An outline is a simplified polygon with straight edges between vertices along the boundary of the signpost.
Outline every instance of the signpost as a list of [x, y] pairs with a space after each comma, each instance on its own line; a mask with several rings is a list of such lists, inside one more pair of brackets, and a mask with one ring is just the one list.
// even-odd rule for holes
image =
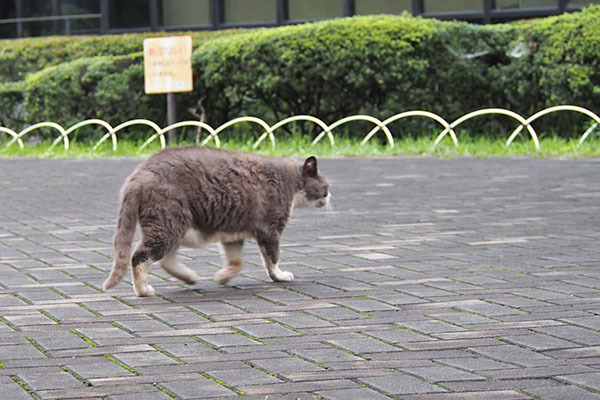
[[[177, 36], [173, 37], [144, 39], [144, 66], [145, 88], [146, 94], [167, 93], [167, 116], [169, 125], [177, 123], [176, 112], [175, 93], [193, 90], [193, 84], [191, 63], [192, 45], [191, 36]], [[174, 143], [176, 136], [176, 131], [170, 130], [168, 136], [169, 143]]]

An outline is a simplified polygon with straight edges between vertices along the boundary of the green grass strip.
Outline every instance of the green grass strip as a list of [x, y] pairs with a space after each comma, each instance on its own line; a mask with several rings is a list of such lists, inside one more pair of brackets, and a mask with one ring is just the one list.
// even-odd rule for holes
[[85, 342], [91, 347], [94, 348], [98, 348], [99, 346], [94, 342], [90, 339], [85, 336], [76, 330], [74, 329], [69, 329], [69, 333], [70, 332], [77, 336]]
[[37, 396], [32, 388], [27, 385], [24, 381], [20, 379], [16, 376], [10, 376], [11, 379], [25, 391], [33, 398], [37, 400], [38, 398], [39, 400], [39, 396]]
[[16, 332], [19, 332], [20, 330], [19, 328], [4, 318], [5, 317], [0, 316], [0, 322], [3, 323], [12, 329]]
[[[579, 137], [565, 138], [554, 135], [540, 137], [540, 150], [536, 150], [534, 143], [522, 134], [507, 148], [505, 144], [508, 134], [500, 136], [482, 136], [470, 137], [467, 131], [458, 134], [459, 147], [455, 147], [449, 137], [444, 138], [434, 149], [433, 145], [437, 132], [417, 137], [396, 137], [394, 146], [390, 147], [382, 135], [374, 137], [364, 145], [360, 145], [363, 135], [353, 136], [346, 134], [334, 135], [335, 146], [331, 145], [325, 136], [316, 146], [311, 146], [312, 137], [282, 132], [276, 135], [276, 144], [273, 148], [267, 139], [256, 150], [252, 147], [259, 135], [237, 135], [223, 134], [221, 148], [277, 156], [294, 156], [303, 157], [311, 154], [320, 157], [366, 157], [411, 156], [415, 155], [448, 158], [465, 156], [482, 158], [500, 156], [557, 157], [575, 159], [600, 156], [600, 138], [593, 135], [579, 146]], [[21, 150], [15, 143], [8, 148], [0, 147], [0, 157], [71, 158], [128, 157], [146, 157], [161, 149], [157, 140], [139, 154], [140, 141], [119, 140], [117, 151], [113, 151], [109, 142], [94, 150], [94, 143], [70, 141], [70, 148], [67, 152], [62, 145], [57, 146], [49, 152], [51, 141], [45, 141], [36, 145], [27, 145]], [[178, 145], [188, 145], [193, 143], [182, 142]]]
[[110, 361], [116, 364], [133, 374], [137, 376], [139, 375], [133, 368], [123, 363], [115, 358], [110, 354], [105, 354], [104, 357]]
[[235, 389], [226, 383], [204, 372], [200, 374], [207, 379], [216, 383], [230, 390], [231, 390], [240, 396], [245, 396], [246, 394], [242, 391]]

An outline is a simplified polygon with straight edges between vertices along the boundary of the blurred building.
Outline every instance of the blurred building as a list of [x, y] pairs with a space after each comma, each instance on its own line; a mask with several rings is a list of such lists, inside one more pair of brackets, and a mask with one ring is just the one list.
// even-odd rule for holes
[[77, 35], [170, 30], [207, 30], [243, 27], [274, 26], [356, 15], [379, 14], [399, 14], [406, 12], [428, 18], [455, 19], [478, 23], [495, 23], [527, 18], [541, 17], [575, 11], [591, 4], [600, 4], [600, 0], [0, 0], [0, 38], [13, 38], [58, 35]]

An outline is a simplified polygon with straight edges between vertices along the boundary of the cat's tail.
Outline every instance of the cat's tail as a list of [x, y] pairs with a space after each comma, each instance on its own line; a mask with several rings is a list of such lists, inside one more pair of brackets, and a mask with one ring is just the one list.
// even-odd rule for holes
[[113, 239], [114, 249], [114, 261], [112, 270], [109, 276], [104, 282], [103, 287], [105, 291], [115, 286], [122, 280], [128, 269], [131, 257], [133, 240], [138, 219], [139, 202], [138, 195], [134, 190], [123, 194], [117, 222], [117, 229]]

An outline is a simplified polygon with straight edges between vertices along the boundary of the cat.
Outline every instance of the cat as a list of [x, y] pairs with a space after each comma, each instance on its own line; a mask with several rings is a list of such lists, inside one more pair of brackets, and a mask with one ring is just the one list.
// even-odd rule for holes
[[[290, 159], [265, 157], [204, 147], [193, 146], [164, 149], [139, 165], [126, 180], [121, 190], [121, 201], [114, 240], [114, 261], [112, 271], [102, 286], [105, 291], [115, 286], [123, 279], [131, 259], [133, 285], [136, 296], [152, 296], [156, 291], [147, 282], [147, 269], [156, 260], [166, 272], [188, 284], [195, 284], [199, 278], [196, 273], [176, 261], [176, 251], [180, 246], [200, 248], [211, 242], [221, 242], [225, 265], [214, 277], [221, 284], [227, 283], [241, 271], [243, 239], [254, 238], [257, 242], [268, 274], [273, 281], [293, 281], [293, 274], [278, 267], [280, 237], [294, 207], [322, 207], [328, 204], [331, 197], [326, 179], [318, 173], [316, 158], [311, 156], [302, 163]], [[131, 257], [134, 235], [138, 222], [142, 233], [141, 242]]]

